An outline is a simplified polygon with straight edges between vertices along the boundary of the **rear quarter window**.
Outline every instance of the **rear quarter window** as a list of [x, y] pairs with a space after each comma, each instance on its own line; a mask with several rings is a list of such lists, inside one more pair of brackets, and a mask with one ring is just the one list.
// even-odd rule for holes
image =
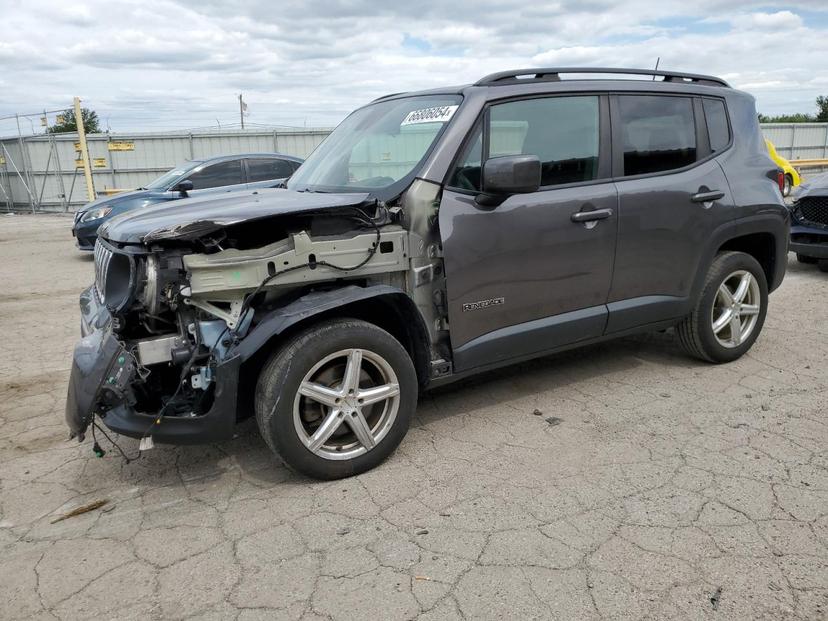
[[724, 101], [717, 99], [706, 99], [703, 99], [703, 108], [708, 130], [711, 150], [715, 153], [721, 152], [727, 147], [730, 142], [730, 133]]

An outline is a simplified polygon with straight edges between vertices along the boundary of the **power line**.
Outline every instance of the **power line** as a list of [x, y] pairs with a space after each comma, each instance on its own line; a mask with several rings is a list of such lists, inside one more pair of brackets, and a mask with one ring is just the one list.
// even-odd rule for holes
[[5, 120], [13, 120], [18, 118], [42, 117], [45, 115], [65, 112], [69, 108], [63, 108], [55, 110], [41, 111], [36, 113], [18, 114], [7, 116], [0, 117], [0, 121]]

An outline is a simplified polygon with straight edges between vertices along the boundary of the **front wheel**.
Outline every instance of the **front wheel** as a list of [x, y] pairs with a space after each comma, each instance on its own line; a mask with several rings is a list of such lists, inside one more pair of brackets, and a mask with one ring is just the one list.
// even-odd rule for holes
[[262, 370], [257, 384], [255, 410], [260, 431], [267, 444], [290, 468], [315, 478], [336, 479], [358, 474], [375, 467], [393, 452], [406, 433], [417, 402], [418, 384], [411, 358], [399, 342], [387, 332], [372, 324], [354, 319], [338, 319], [317, 324], [293, 337], [276, 352]]
[[717, 256], [710, 267], [704, 287], [693, 311], [677, 327], [677, 334], [682, 345], [689, 354], [707, 361], [721, 363], [736, 360], [749, 350], [759, 335], [765, 319], [767, 309], [768, 291], [765, 273], [754, 257], [742, 252], [724, 252]]

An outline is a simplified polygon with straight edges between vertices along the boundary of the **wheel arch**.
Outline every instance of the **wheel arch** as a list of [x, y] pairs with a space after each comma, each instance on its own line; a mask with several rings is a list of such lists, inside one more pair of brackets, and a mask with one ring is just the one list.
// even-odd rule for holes
[[[322, 291], [312, 291], [284, 306], [268, 312], [236, 347], [235, 351], [241, 358], [241, 374], [250, 389], [250, 382], [254, 384], [260, 370], [275, 347], [293, 335], [320, 321], [327, 319], [345, 317], [364, 320], [385, 330], [397, 339], [411, 356], [420, 386], [424, 387], [430, 377], [430, 348], [427, 328], [415, 304], [403, 290], [387, 285], [376, 285], [365, 287], [351, 285]], [[252, 392], [244, 389], [242, 394]]]
[[776, 243], [773, 234], [766, 232], [755, 232], [729, 239], [718, 248], [717, 253], [728, 251], [737, 251], [746, 253], [756, 259], [761, 266], [766, 277], [769, 290], [773, 289], [776, 267]]
[[773, 205], [754, 215], [730, 221], [715, 230], [711, 236], [706, 255], [699, 266], [692, 290], [691, 300], [695, 300], [701, 292], [709, 269], [718, 254], [728, 251], [741, 251], [754, 257], [761, 265], [766, 276], [769, 292], [773, 291], [782, 283], [787, 267], [789, 224], [786, 207]]

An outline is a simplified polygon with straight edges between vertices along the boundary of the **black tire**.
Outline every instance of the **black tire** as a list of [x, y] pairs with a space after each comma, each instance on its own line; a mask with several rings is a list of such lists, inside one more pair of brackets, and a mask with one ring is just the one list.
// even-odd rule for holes
[[[418, 383], [412, 360], [401, 344], [389, 333], [372, 324], [357, 319], [336, 319], [318, 323], [299, 333], [280, 346], [263, 368], [258, 379], [255, 398], [255, 411], [259, 429], [266, 443], [289, 468], [314, 478], [323, 479], [338, 479], [358, 474], [377, 466], [393, 452], [406, 434], [417, 404]], [[351, 459], [329, 459], [312, 452], [303, 441], [294, 423], [294, 404], [302, 381], [315, 365], [337, 352], [353, 348], [362, 349], [380, 356], [391, 368], [396, 376], [399, 387], [398, 409], [389, 429], [373, 448]]]
[[796, 256], [797, 261], [802, 264], [815, 264], [819, 262], [817, 258], [804, 255], [797, 253]]
[[784, 179], [782, 193], [783, 197], [789, 196], [792, 190], [793, 186], [793, 180], [790, 174], [785, 174]]
[[828, 259], [821, 259], [817, 261], [817, 265], [818, 269], [822, 272], [828, 273]]
[[[692, 312], [677, 326], [676, 331], [682, 346], [688, 354], [706, 361], [716, 363], [723, 363], [736, 360], [749, 350], [760, 333], [766, 316], [768, 299], [767, 281], [763, 269], [755, 258], [743, 252], [723, 252], [716, 256], [710, 267], [700, 295]], [[739, 345], [734, 347], [725, 347], [718, 340], [713, 330], [712, 319], [716, 297], [720, 286], [730, 274], [743, 270], [749, 272], [755, 278], [759, 291], [759, 312], [753, 329]]]

